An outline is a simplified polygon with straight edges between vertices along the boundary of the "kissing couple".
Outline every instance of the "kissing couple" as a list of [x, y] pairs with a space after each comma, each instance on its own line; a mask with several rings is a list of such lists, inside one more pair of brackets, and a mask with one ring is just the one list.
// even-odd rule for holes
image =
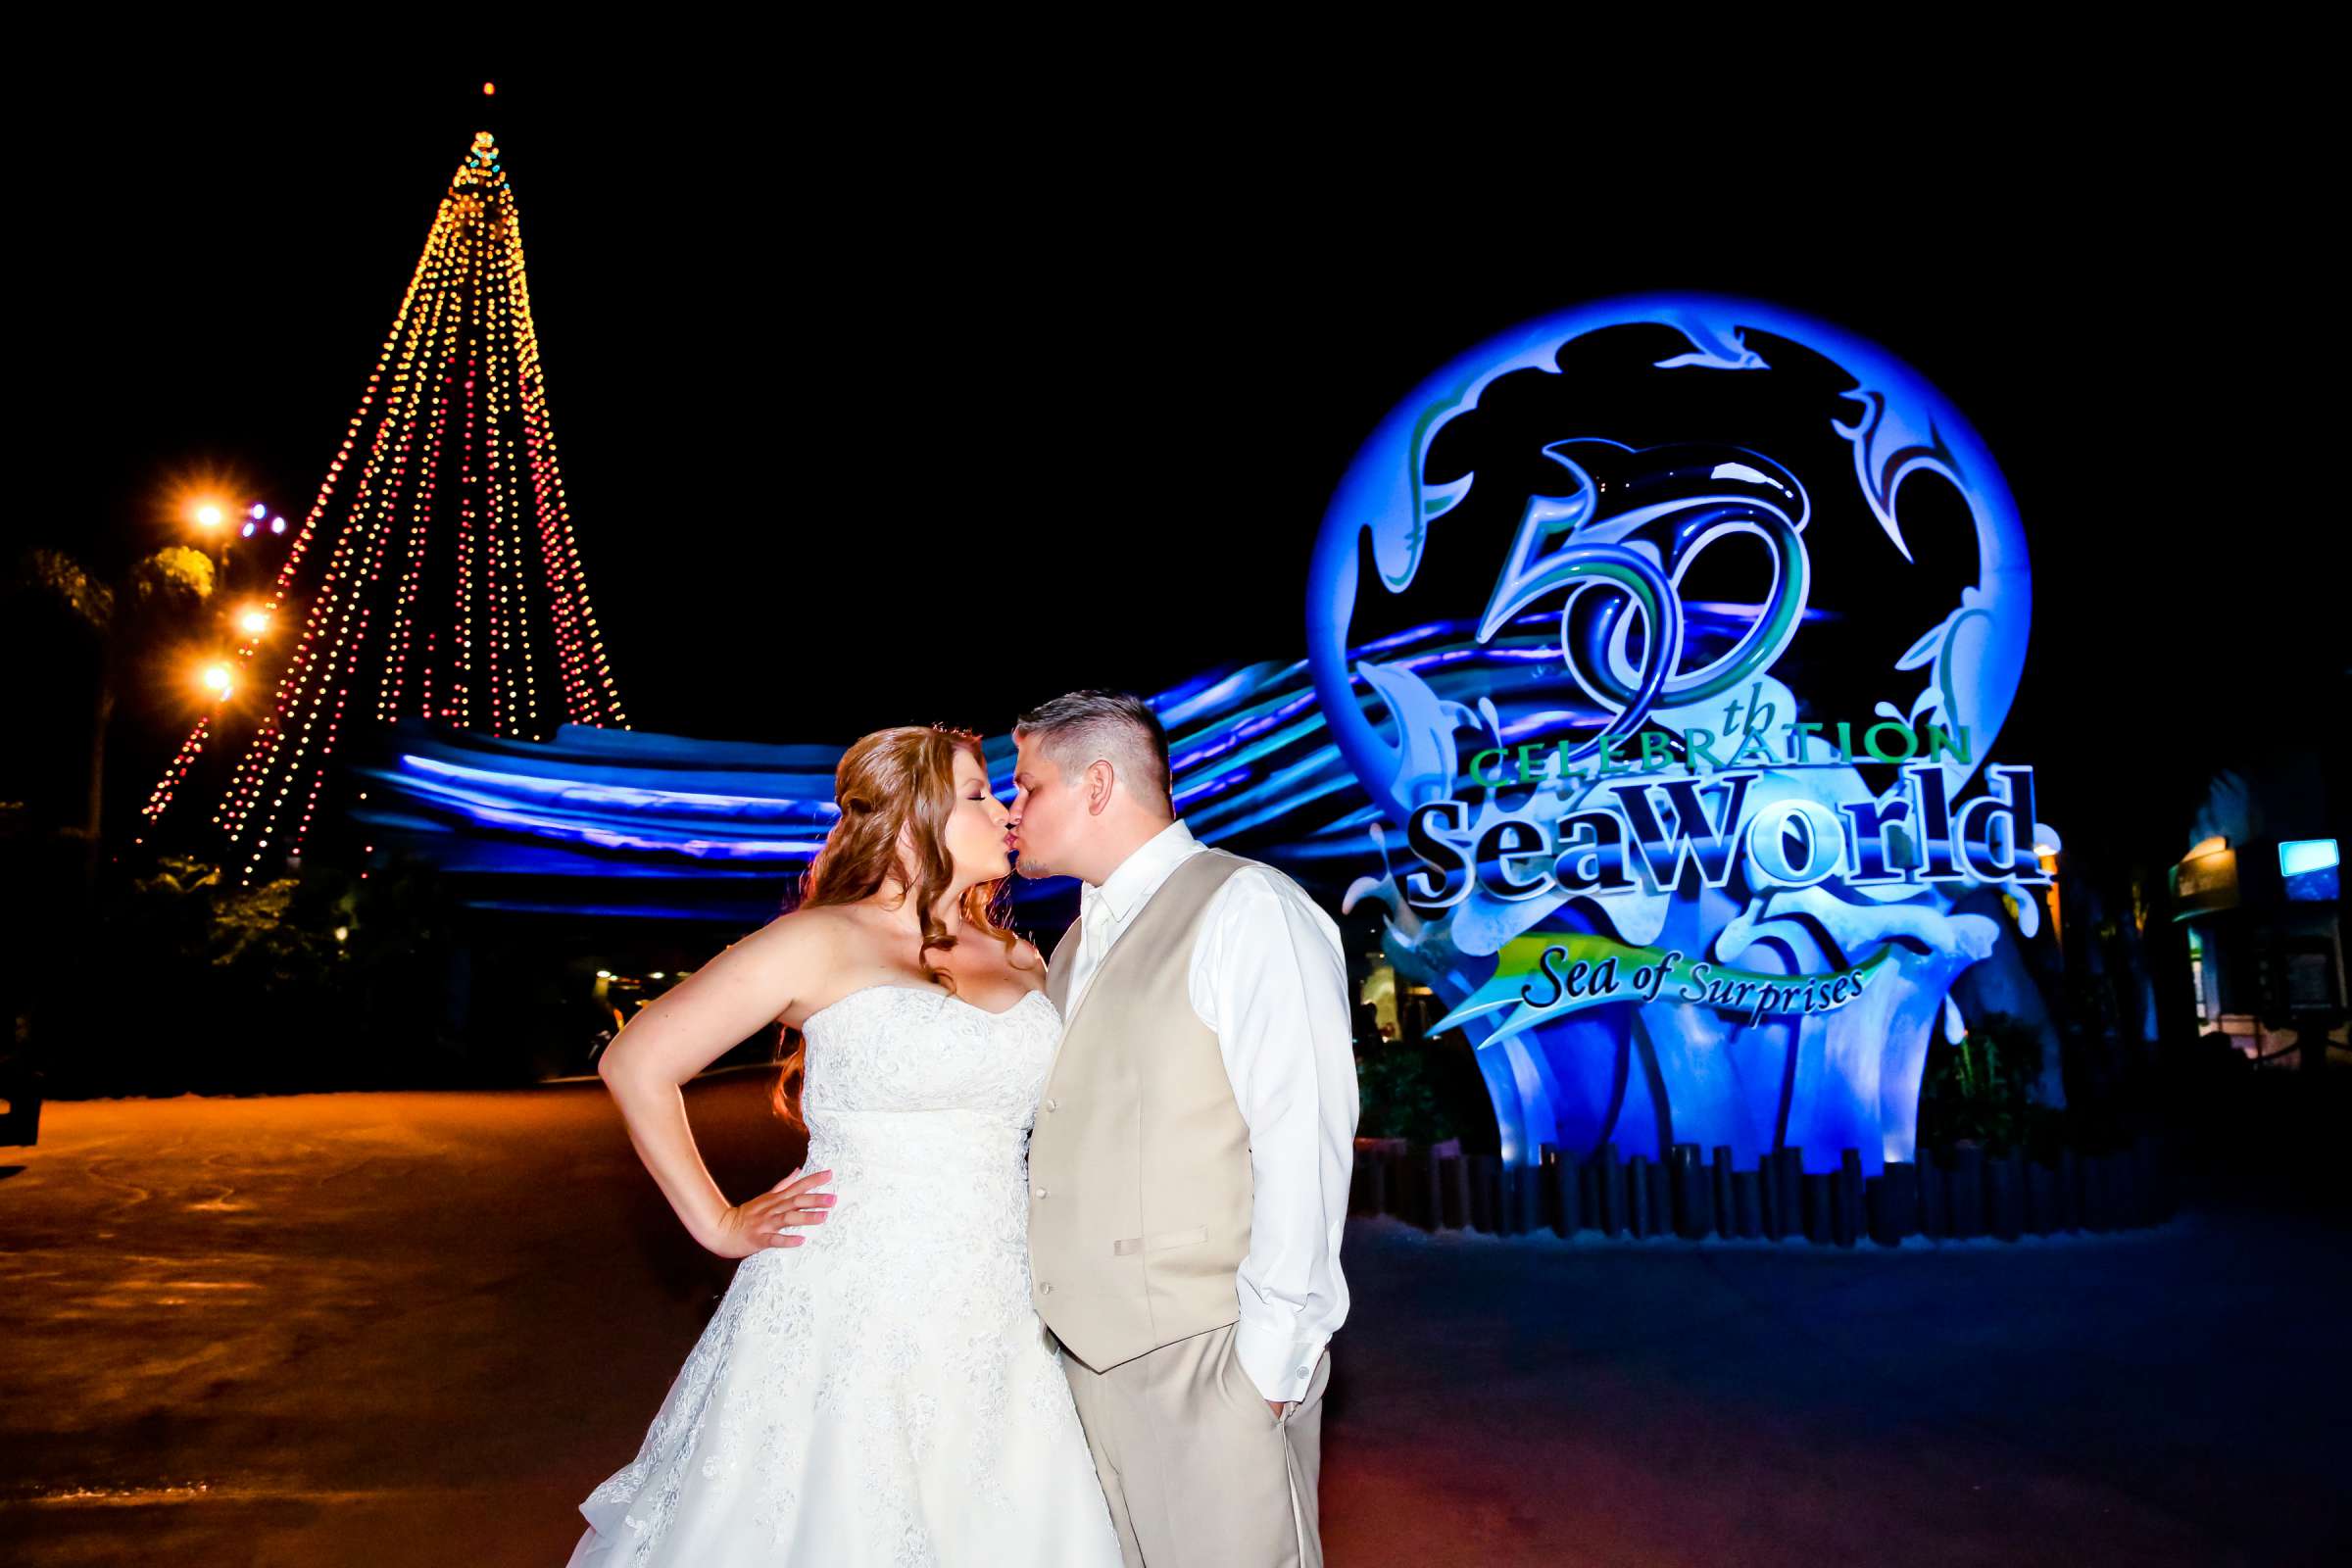
[[[1165, 729], [1140, 698], [1085, 690], [1022, 715], [1010, 808], [995, 797], [978, 735], [932, 725], [883, 729], [852, 745], [835, 773], [839, 817], [807, 873], [798, 906], [731, 946], [639, 1012], [598, 1062], [645, 1166], [696, 1241], [741, 1265], [630, 1462], [590, 1494], [570, 1568], [1003, 1564], [1019, 1568], [1309, 1568], [1322, 1562], [1316, 1498], [1329, 1341], [1349, 1303], [1339, 1260], [1358, 1108], [1345, 956], [1336, 923], [1280, 870], [1201, 844], [1174, 813]], [[798, 1036], [777, 1094], [808, 1134], [805, 1166], [762, 1195], [731, 1204], [698, 1155], [679, 1087], [734, 1045], [773, 1023]], [[1079, 878], [1081, 915], [1043, 957], [1004, 918], [1015, 856], [1021, 876]]]

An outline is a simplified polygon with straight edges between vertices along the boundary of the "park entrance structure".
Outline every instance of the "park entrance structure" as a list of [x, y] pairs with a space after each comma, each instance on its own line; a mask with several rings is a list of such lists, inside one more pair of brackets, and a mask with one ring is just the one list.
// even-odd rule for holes
[[[297, 855], [321, 808], [332, 760], [362, 732], [416, 718], [502, 739], [544, 740], [560, 726], [627, 727], [593, 607], [560, 471], [513, 190], [492, 133], [479, 132], [451, 181], [360, 402], [266, 601], [267, 616], [238, 646], [239, 690], [262, 690], [261, 662], [283, 656], [270, 709], [242, 724], [225, 705], [195, 724], [142, 808], [152, 828], [187, 790], [217, 791], [210, 821], [225, 835], [242, 879], [249, 883], [268, 857]], [[189, 782], [206, 752], [241, 754], [225, 781]], [[295, 606], [304, 613], [298, 637], [283, 633]]]

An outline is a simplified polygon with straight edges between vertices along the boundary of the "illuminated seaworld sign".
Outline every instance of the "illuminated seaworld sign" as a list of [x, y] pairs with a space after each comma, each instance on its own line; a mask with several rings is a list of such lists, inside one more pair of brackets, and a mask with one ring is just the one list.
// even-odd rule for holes
[[[1389, 868], [1348, 892], [1388, 906], [1385, 947], [1398, 970], [1431, 986], [1476, 1042], [1509, 1160], [1530, 1161], [1541, 1146], [1656, 1153], [1674, 1142], [1730, 1147], [1740, 1160], [1798, 1146], [1818, 1170], [1853, 1147], [1869, 1168], [1910, 1157], [1930, 1029], [1959, 1030], [1952, 981], [1993, 949], [2003, 902], [1970, 896], [1997, 889], [2030, 934], [2055, 833], [2036, 820], [2033, 769], [1988, 762], [2022, 670], [2032, 600], [2022, 531], [2000, 471], [1963, 417], [1915, 372], [1872, 345], [1776, 307], [1705, 297], [1662, 296], [1593, 304], [1532, 323], [1448, 365], [1390, 415], [1354, 460], [1325, 515], [1308, 587], [1309, 669], [1338, 752], [1403, 845], [1371, 828]], [[1376, 655], [1382, 623], [1476, 611], [1476, 643], [1565, 679], [1497, 680], [1475, 694]]]

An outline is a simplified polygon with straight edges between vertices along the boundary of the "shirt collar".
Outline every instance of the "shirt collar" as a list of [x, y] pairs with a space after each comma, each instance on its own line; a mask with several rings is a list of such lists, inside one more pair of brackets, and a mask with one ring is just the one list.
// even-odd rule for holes
[[1158, 888], [1181, 860], [1200, 847], [1188, 827], [1180, 818], [1131, 853], [1099, 886], [1082, 888], [1082, 904], [1098, 900], [1106, 906], [1113, 919], [1123, 924]]

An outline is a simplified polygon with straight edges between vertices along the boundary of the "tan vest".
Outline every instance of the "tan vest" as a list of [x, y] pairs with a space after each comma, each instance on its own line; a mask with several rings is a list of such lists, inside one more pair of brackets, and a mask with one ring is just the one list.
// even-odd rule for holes
[[1056, 944], [1046, 990], [1068, 1020], [1030, 1139], [1030, 1242], [1035, 1308], [1066, 1349], [1097, 1372], [1238, 1319], [1237, 1274], [1250, 1247], [1253, 1190], [1249, 1128], [1236, 1102], [1215, 1033], [1201, 1024], [1188, 1001], [1188, 977], [1202, 911], [1226, 878], [1253, 861], [1207, 849], [1186, 857], [1125, 927], [1090, 980], [1074, 1015], [1065, 1010], [1078, 924]]

